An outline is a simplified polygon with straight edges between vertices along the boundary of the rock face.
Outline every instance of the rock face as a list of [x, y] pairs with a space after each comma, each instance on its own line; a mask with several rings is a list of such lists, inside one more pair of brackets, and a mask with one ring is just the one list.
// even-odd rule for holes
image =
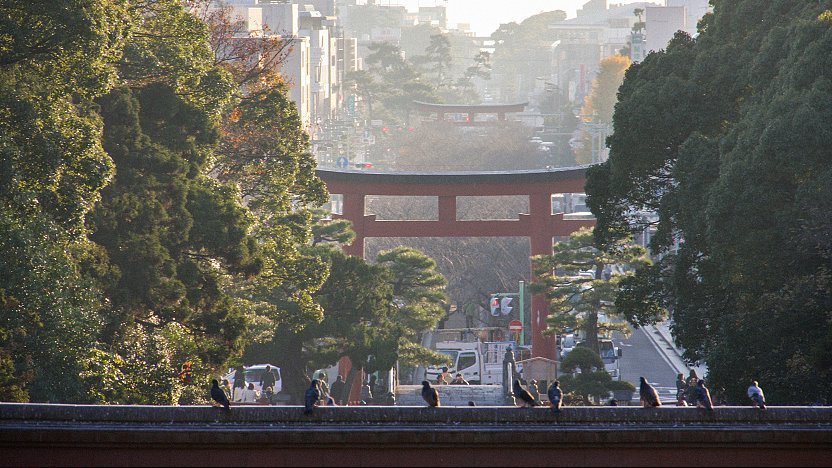
[[[432, 387], [437, 389], [442, 406], [468, 406], [468, 402], [472, 401], [478, 406], [514, 406], [514, 401], [512, 397], [506, 395], [502, 387], [498, 385], [437, 385]], [[422, 385], [398, 385], [396, 399], [396, 406], [426, 406], [421, 396]]]

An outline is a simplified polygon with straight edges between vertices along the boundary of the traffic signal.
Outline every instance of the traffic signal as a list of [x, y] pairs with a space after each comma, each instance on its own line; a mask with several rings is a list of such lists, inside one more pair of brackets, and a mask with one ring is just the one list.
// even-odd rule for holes
[[499, 316], [499, 312], [500, 302], [498, 297], [496, 296], [492, 296], [490, 302], [490, 307], [491, 315], [494, 316]]
[[510, 306], [510, 305], [513, 299], [512, 297], [503, 297], [500, 302], [500, 306], [502, 315], [508, 315], [511, 311], [514, 308]]

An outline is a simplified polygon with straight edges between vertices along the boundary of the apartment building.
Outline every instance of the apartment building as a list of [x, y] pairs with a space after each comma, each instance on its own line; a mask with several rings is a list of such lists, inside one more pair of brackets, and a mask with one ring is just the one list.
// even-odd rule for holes
[[228, 0], [220, 3], [231, 9], [232, 17], [252, 36], [274, 36], [290, 43], [290, 52], [280, 65], [280, 71], [290, 85], [290, 98], [295, 102], [305, 129], [314, 136], [321, 122], [334, 117], [343, 102], [342, 82], [346, 72], [359, 69], [360, 63], [356, 55], [357, 45], [353, 38], [345, 37], [334, 16], [325, 14], [317, 8], [333, 13], [336, 7], [335, 0]]

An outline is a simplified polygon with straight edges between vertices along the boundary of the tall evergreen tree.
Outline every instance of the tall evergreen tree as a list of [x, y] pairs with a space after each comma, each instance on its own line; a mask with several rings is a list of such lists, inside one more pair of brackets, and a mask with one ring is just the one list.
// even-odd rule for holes
[[627, 299], [631, 311], [646, 304], [665, 305], [673, 310], [674, 334], [690, 360], [704, 359], [709, 365], [711, 385], [724, 386], [734, 401], [743, 401], [745, 384], [752, 379], [768, 382], [770, 399], [786, 403], [828, 402], [832, 397], [827, 383], [821, 383], [832, 371], [824, 344], [829, 342], [828, 251], [818, 239], [829, 234], [829, 224], [820, 219], [818, 208], [829, 205], [828, 149], [830, 88], [829, 43], [832, 32], [832, 2], [714, 1], [714, 14], [706, 17], [696, 40], [678, 34], [665, 51], [654, 53], [627, 72], [615, 114], [615, 134], [610, 137], [610, 161], [590, 170], [587, 183], [588, 203], [598, 218], [596, 238], [601, 243], [626, 233], [646, 209], [659, 214], [653, 249], [665, 255], [659, 263], [639, 274], [639, 285]]

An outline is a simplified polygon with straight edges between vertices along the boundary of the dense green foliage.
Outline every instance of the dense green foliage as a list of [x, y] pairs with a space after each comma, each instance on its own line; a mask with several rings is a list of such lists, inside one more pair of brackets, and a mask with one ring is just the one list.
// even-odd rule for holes
[[475, 78], [490, 79], [490, 54], [483, 51], [463, 62], [469, 65], [456, 77], [453, 73], [455, 60], [451, 52], [451, 42], [448, 36], [438, 33], [430, 35], [423, 54], [405, 57], [400, 47], [387, 42], [374, 42], [368, 46], [370, 53], [366, 59], [367, 69], [349, 73], [345, 79], [347, 85], [353, 88], [366, 106], [366, 116], [370, 119], [380, 119], [390, 126], [410, 125], [414, 105], [413, 101], [463, 103], [479, 103], [479, 97], [473, 82]]
[[[629, 330], [625, 323], [608, 320], [624, 312], [624, 318], [636, 326], [658, 319], [659, 310], [645, 310], [638, 314], [632, 314], [616, 309], [616, 293], [627, 285], [634, 269], [650, 263], [644, 248], [630, 243], [626, 237], [602, 249], [595, 249], [592, 230], [583, 228], [570, 235], [568, 241], [555, 243], [552, 255], [541, 255], [533, 257], [533, 269], [536, 279], [531, 285], [532, 292], [542, 292], [550, 303], [551, 314], [547, 317], [547, 333], [563, 334], [567, 329], [583, 329], [588, 347], [599, 353], [598, 334], [606, 336], [614, 330], [625, 332]], [[601, 313], [606, 314], [607, 320], [598, 321]], [[622, 269], [624, 273], [611, 271], [613, 267]]]
[[[435, 271], [435, 262], [417, 250], [403, 247], [384, 252], [372, 263], [347, 255], [335, 244], [316, 237], [315, 242], [304, 252], [323, 260], [328, 264], [331, 273], [313, 299], [325, 312], [319, 323], [312, 322], [301, 328], [283, 324], [270, 340], [250, 346], [246, 353], [246, 360], [267, 361], [278, 356], [292, 356], [283, 360], [284, 391], [299, 401], [308, 385], [307, 379], [315, 369], [333, 365], [346, 356], [354, 364], [346, 379], [349, 384], [360, 369], [369, 372], [389, 370], [398, 361], [403, 365], [442, 363], [447, 358], [417, 344], [420, 333], [433, 328], [444, 314], [446, 297], [444, 293], [445, 279]], [[351, 239], [348, 224], [323, 220], [316, 225], [315, 232], [339, 239]]]
[[[324, 261], [300, 255], [299, 249], [311, 239], [311, 209], [326, 201], [326, 191], [314, 173], [314, 161], [285, 85], [271, 73], [252, 74], [238, 65], [215, 58], [211, 42], [233, 36], [221, 21], [207, 21], [185, 9], [179, 0], [145, 2], [60, 0], [3, 2], [0, 6], [0, 267], [0, 396], [2, 400], [158, 404], [203, 401], [209, 375], [238, 358], [256, 330], [258, 305], [297, 304], [297, 313], [320, 321], [321, 310], [311, 297], [329, 274]], [[187, 361], [194, 363], [190, 389], [179, 377], [180, 366]], [[292, 314], [269, 314], [271, 329]], [[271, 45], [256, 42], [249, 57]], [[251, 293], [270, 287], [271, 298]]]
[[653, 248], [664, 256], [660, 262], [638, 273], [623, 308], [635, 314], [642, 307], [667, 307], [673, 310], [673, 333], [690, 360], [704, 359], [708, 363], [710, 387], [725, 387], [732, 402], [745, 402], [744, 389], [752, 378], [760, 381], [770, 401], [778, 403], [829, 403], [832, 399], [829, 383], [832, 378], [832, 289], [829, 209], [832, 202], [829, 141], [832, 119], [832, 1], [803, 2], [749, 0], [715, 0], [713, 14], [700, 23], [702, 30], [696, 40], [679, 33], [664, 51], [654, 53], [627, 71], [615, 111], [610, 160], [590, 171], [587, 184], [588, 203], [598, 219], [595, 238], [604, 245], [643, 221], [640, 213], [653, 210], [659, 217]]
[[585, 405], [590, 403], [590, 398], [594, 397], [596, 401], [606, 398], [610, 392], [618, 390], [632, 392], [636, 389], [632, 384], [626, 381], [615, 381], [604, 368], [604, 364], [599, 354], [581, 343], [572, 350], [563, 360], [561, 368], [566, 375], [560, 377], [561, 387], [567, 395], [567, 401], [571, 400], [572, 404], [580, 403]]

